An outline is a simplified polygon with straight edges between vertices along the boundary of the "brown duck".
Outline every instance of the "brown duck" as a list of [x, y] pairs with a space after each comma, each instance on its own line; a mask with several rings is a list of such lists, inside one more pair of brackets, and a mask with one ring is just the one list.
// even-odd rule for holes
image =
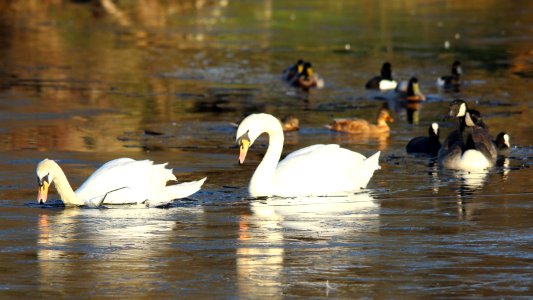
[[344, 132], [354, 134], [375, 135], [379, 135], [387, 133], [390, 131], [388, 124], [394, 122], [394, 120], [390, 115], [388, 108], [381, 108], [378, 113], [376, 124], [373, 124], [366, 120], [357, 118], [345, 119], [336, 119], [330, 124], [325, 126], [328, 128], [335, 131]]

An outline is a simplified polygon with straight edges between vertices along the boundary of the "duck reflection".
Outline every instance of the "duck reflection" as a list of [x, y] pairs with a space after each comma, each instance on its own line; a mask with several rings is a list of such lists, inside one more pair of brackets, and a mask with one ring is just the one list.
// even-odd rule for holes
[[387, 132], [376, 136], [372, 136], [365, 134], [345, 134], [343, 133], [334, 135], [334, 143], [339, 144], [344, 144], [371, 145], [377, 143], [378, 150], [383, 151], [389, 149], [389, 136], [391, 135]]
[[337, 236], [354, 235], [379, 230], [379, 205], [368, 192], [346, 196], [328, 197], [271, 198], [264, 200], [256, 200], [251, 203], [251, 214], [240, 219], [239, 242], [237, 253], [238, 288], [241, 296], [257, 295], [278, 295], [282, 299], [282, 277], [284, 265], [284, 260], [287, 256], [285, 244], [287, 240], [322, 240]]

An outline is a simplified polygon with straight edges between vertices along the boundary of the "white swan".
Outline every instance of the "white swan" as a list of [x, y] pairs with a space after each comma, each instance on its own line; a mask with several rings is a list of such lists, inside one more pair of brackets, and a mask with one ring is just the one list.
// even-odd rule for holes
[[278, 119], [268, 114], [252, 114], [242, 121], [237, 131], [236, 141], [240, 146], [239, 162], [243, 164], [248, 149], [261, 133], [267, 133], [269, 137], [269, 146], [263, 159], [252, 176], [249, 186], [249, 192], [253, 197], [272, 196], [292, 197], [293, 196], [330, 195], [358, 190], [366, 187], [375, 170], [379, 169], [379, 151], [368, 158], [360, 154], [333, 144], [327, 145], [317, 144], [293, 152], [280, 162], [284, 139], [283, 130]]
[[156, 206], [166, 204], [175, 199], [186, 197], [198, 191], [206, 179], [166, 186], [167, 181], [176, 180], [171, 169], [165, 169], [166, 164], [155, 165], [149, 160], [137, 161], [130, 158], [119, 158], [106, 163], [97, 170], [74, 192], [63, 171], [55, 161], [49, 159], [45, 159], [39, 163], [36, 170], [39, 187], [38, 198], [39, 203], [46, 203], [49, 185], [53, 182], [62, 200], [66, 206], [82, 206], [97, 207], [103, 204], [144, 204], [148, 206]]

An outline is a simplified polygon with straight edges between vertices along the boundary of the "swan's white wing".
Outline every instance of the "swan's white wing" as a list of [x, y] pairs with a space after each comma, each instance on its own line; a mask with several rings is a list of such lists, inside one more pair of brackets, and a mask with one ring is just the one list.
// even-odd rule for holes
[[76, 192], [79, 198], [90, 203], [94, 203], [105, 197], [104, 203], [114, 204], [131, 203], [137, 203], [142, 202], [159, 193], [164, 189], [167, 181], [176, 179], [171, 170], [165, 169], [164, 165], [153, 165], [153, 162], [148, 160], [141, 161], [137, 161], [127, 158], [121, 158], [106, 163], [90, 176]]
[[366, 187], [375, 170], [379, 168], [378, 162], [379, 152], [375, 154], [369, 159], [358, 153], [342, 148], [338, 145], [315, 145], [297, 151], [288, 155], [285, 159], [279, 162], [274, 177], [274, 194], [281, 196], [314, 195], [329, 195], [340, 192], [357, 190]]
[[168, 203], [173, 200], [187, 197], [195, 193], [200, 190], [202, 186], [206, 179], [206, 176], [204, 178], [196, 181], [186, 182], [168, 186], [164, 187], [164, 192], [160, 193], [158, 197], [151, 197], [146, 204], [152, 207], [163, 205]]
[[339, 147], [339, 145], [331, 145], [318, 144], [310, 146], [292, 152], [286, 156], [284, 160], [291, 159], [289, 158], [299, 156], [301, 155], [305, 155], [318, 149], [327, 146], [335, 146]]

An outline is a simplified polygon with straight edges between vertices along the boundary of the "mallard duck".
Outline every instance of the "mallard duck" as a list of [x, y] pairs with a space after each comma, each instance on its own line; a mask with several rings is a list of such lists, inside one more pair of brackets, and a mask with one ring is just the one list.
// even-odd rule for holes
[[419, 84], [417, 77], [411, 77], [408, 83], [407, 88], [405, 95], [403, 95], [407, 101], [418, 102], [424, 101], [426, 100], [426, 96], [422, 93], [420, 89]]
[[365, 85], [365, 89], [382, 90], [388, 90], [395, 89], [397, 85], [397, 82], [393, 80], [392, 75], [392, 70], [390, 62], [385, 62], [382, 66], [380, 76], [376, 76], [369, 80]]
[[305, 62], [303, 66], [302, 72], [292, 80], [292, 85], [302, 88], [304, 90], [308, 90], [313, 87], [322, 88], [324, 85], [324, 80], [317, 74], [313, 72], [312, 64], [309, 62]]
[[375, 125], [366, 120], [357, 118], [347, 119], [336, 119], [330, 124], [325, 126], [327, 128], [336, 131], [349, 133], [354, 134], [377, 135], [388, 133], [390, 130], [389, 126], [387, 122], [391, 123], [395, 121], [390, 115], [390, 111], [386, 108], [381, 108], [378, 113]]
[[294, 65], [289, 67], [284, 70], [282, 75], [282, 79], [289, 82], [291, 81], [300, 74], [302, 73], [303, 69], [304, 61], [300, 58]]
[[428, 132], [428, 136], [422, 136], [416, 137], [410, 140], [406, 146], [407, 153], [418, 153], [427, 154], [431, 156], [437, 156], [439, 150], [441, 146], [439, 139], [439, 127], [438, 123], [433, 122], [429, 127]]
[[437, 80], [437, 86], [446, 89], [457, 88], [461, 85], [460, 77], [462, 74], [462, 70], [460, 61], [454, 61], [452, 65], [451, 71], [451, 75], [447, 75], [439, 77]]
[[368, 158], [356, 152], [346, 149], [334, 144], [328, 145], [319, 144], [306, 147], [289, 154], [280, 162], [280, 159], [284, 142], [284, 135], [280, 122], [273, 115], [264, 114], [253, 114], [245, 118], [238, 127], [236, 141], [240, 148], [239, 163], [243, 164], [248, 150], [260, 134], [268, 133], [269, 145], [264, 157], [251, 178], [249, 186], [249, 192], [253, 197], [272, 196], [290, 197], [299, 196], [323, 196], [356, 191], [366, 187], [375, 170], [379, 169], [379, 151]]

